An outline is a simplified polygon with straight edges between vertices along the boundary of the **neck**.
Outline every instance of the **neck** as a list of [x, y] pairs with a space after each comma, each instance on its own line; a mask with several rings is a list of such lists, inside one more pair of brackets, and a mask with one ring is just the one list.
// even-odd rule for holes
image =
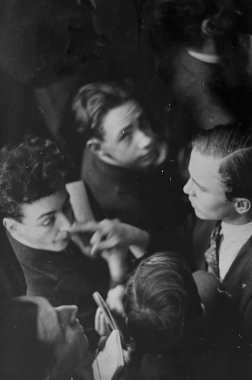
[[14, 231], [8, 229], [9, 234], [17, 241], [22, 244], [28, 247], [32, 248], [36, 248], [37, 247], [33, 247], [26, 241], [27, 240], [21, 237]]
[[223, 223], [224, 222], [228, 224], [237, 225], [244, 225], [249, 223], [252, 222], [252, 210], [247, 211], [249, 212], [243, 214], [239, 214], [239, 215], [232, 219], [223, 219]]

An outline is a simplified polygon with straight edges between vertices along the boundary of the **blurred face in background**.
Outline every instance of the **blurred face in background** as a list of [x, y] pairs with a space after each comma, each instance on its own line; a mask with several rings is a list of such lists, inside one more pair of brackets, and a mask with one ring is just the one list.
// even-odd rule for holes
[[33, 297], [30, 300], [38, 305], [38, 318], [37, 316], [38, 339], [53, 344], [55, 348], [55, 353], [57, 362], [53, 371], [54, 375], [59, 376], [70, 375], [81, 366], [81, 367], [85, 374], [87, 379], [92, 379], [92, 375], [91, 360], [88, 353], [88, 341], [83, 329], [76, 317], [78, 310], [77, 306], [73, 305], [66, 305], [54, 308], [46, 299], [39, 297]]
[[7, 72], [16, 80], [23, 83], [32, 83], [39, 87], [56, 82], [58, 78], [69, 73], [70, 68], [76, 66], [76, 58], [71, 57], [77, 52], [73, 52], [75, 40], [81, 40], [83, 51], [87, 50], [89, 57], [90, 51], [96, 48], [92, 39], [93, 32], [92, 13], [94, 8], [92, 4], [89, 0], [76, 1], [68, 0], [36, 0], [13, 1], [4, 0], [1, 8], [0, 23], [1, 21], [0, 42], [1, 51], [0, 64], [1, 69]]

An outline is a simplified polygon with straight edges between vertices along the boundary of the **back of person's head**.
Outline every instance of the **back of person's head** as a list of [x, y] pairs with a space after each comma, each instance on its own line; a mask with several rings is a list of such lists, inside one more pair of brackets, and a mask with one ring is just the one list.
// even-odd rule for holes
[[73, 109], [76, 114], [76, 120], [78, 124], [77, 130], [81, 133], [84, 134], [87, 140], [93, 137], [95, 137], [102, 140], [103, 132], [102, 123], [103, 119], [110, 110], [123, 104], [132, 99], [132, 97], [129, 90], [114, 83], [92, 83], [84, 86], [80, 89], [73, 102]]
[[68, 164], [57, 146], [51, 141], [39, 138], [28, 137], [24, 142], [17, 146], [8, 145], [3, 148], [0, 153], [0, 210], [3, 217], [9, 217], [21, 222], [22, 216], [20, 206], [25, 203], [29, 204], [42, 198], [53, 194], [62, 188], [66, 184], [68, 173]]
[[163, 355], [171, 354], [172, 355], [181, 354], [192, 346], [193, 343], [197, 344], [200, 335], [202, 323], [202, 316], [201, 303], [197, 288], [191, 273], [187, 266], [183, 257], [177, 253], [169, 252], [161, 252], [150, 257], [141, 262], [135, 273], [129, 281], [126, 294], [126, 301], [125, 308], [127, 319], [127, 325], [130, 336], [135, 340], [136, 351], [142, 354]]
[[0, 376], [1, 380], [44, 380], [48, 378], [48, 372], [52, 369], [56, 362], [56, 358], [53, 345], [47, 342], [43, 342], [38, 339], [38, 305], [30, 301], [20, 298], [16, 298], [9, 303], [5, 310], [1, 310], [0, 338], [1, 342], [0, 347]]
[[201, 46], [203, 33], [204, 30], [205, 35], [211, 36], [217, 40], [220, 37], [233, 35], [236, 29], [236, 25], [238, 14], [236, 11], [235, 6], [232, 0], [217, 1], [209, 0], [158, 0], [152, 16], [150, 34], [153, 45], [158, 51], [162, 51], [168, 48], [173, 44], [192, 47], [197, 46]]
[[216, 158], [223, 159], [220, 166], [220, 173], [222, 182], [227, 186], [226, 197], [230, 200], [237, 197], [242, 198], [246, 198], [252, 201], [252, 128], [243, 126], [238, 124], [238, 125], [217, 126], [213, 129], [205, 131], [195, 137], [192, 144], [194, 149], [204, 155]]

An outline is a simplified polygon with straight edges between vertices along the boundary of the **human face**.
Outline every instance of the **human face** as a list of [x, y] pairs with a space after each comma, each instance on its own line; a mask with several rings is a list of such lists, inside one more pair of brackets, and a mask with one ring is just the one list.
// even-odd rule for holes
[[204, 155], [193, 148], [191, 155], [189, 166], [189, 170], [190, 178], [184, 187], [184, 191], [189, 197], [191, 204], [194, 209], [196, 214], [200, 219], [207, 220], [221, 220], [234, 225], [238, 215], [237, 215], [234, 202], [227, 199], [225, 193], [227, 190], [226, 186], [221, 181], [221, 176], [219, 171], [222, 159]]
[[92, 374], [91, 361], [88, 351], [88, 341], [83, 329], [76, 317], [78, 310], [77, 306], [71, 305], [66, 305], [54, 308], [46, 299], [39, 297], [34, 297], [29, 299], [38, 305], [37, 327], [38, 339], [44, 342], [53, 344], [55, 348], [56, 362], [54, 370], [55, 374], [60, 378], [65, 378], [64, 374], [70, 374], [79, 367], [85, 372], [87, 378], [91, 379], [93, 377], [87, 374]]
[[150, 126], [143, 113], [143, 111], [139, 105], [133, 101], [128, 101], [122, 105], [112, 109], [108, 112], [104, 118], [103, 123], [104, 138], [101, 142], [101, 149], [103, 154], [113, 160], [115, 165], [130, 168], [145, 168], [155, 163], [157, 159], [157, 149], [155, 136]]
[[23, 204], [21, 207], [21, 211], [23, 215], [21, 222], [17, 222], [17, 233], [15, 238], [26, 245], [33, 248], [51, 251], [60, 251], [66, 248], [70, 240], [69, 230], [72, 224], [74, 219], [68, 193], [64, 187], [61, 190], [49, 196], [40, 199], [30, 204]]

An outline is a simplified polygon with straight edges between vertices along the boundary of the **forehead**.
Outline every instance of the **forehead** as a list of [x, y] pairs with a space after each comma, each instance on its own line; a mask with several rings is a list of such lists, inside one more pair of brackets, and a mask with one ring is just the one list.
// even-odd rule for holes
[[34, 221], [39, 219], [43, 214], [55, 212], [61, 210], [64, 204], [68, 198], [69, 196], [65, 188], [62, 188], [62, 189], [55, 193], [49, 196], [41, 198], [30, 204], [24, 204], [21, 206], [21, 210], [23, 217], [23, 221], [34, 220]]
[[124, 128], [131, 124], [133, 121], [137, 119], [142, 115], [143, 111], [139, 104], [132, 100], [112, 109], [108, 112], [104, 118], [103, 123], [104, 128], [105, 132], [115, 131], [120, 131]]
[[189, 166], [190, 177], [200, 185], [210, 190], [218, 189], [225, 190], [225, 186], [221, 180], [221, 176], [219, 172], [221, 163], [223, 162], [223, 159], [205, 155], [194, 149], [192, 151]]

